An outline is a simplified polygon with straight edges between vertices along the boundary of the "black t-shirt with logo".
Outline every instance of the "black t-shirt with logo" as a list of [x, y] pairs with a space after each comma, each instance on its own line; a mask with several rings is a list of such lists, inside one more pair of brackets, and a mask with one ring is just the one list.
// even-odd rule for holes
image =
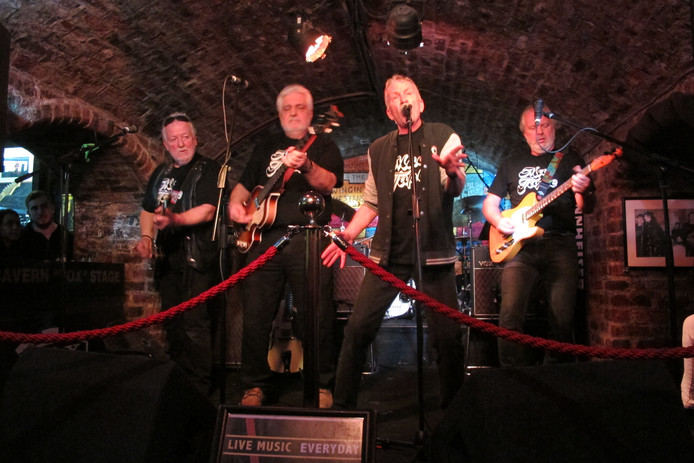
[[[503, 198], [508, 194], [513, 209], [529, 194], [535, 195], [539, 189], [540, 183], [554, 155], [553, 153], [545, 153], [539, 156], [535, 156], [528, 152], [505, 159], [502, 163], [492, 184], [488, 192]], [[573, 193], [569, 190], [560, 196], [543, 209], [543, 216], [536, 225], [546, 231], [565, 232], [575, 232], [575, 209], [576, 205]], [[571, 178], [574, 165], [585, 166], [583, 159], [572, 151], [565, 153], [557, 168], [547, 194]]]
[[[266, 139], [255, 146], [254, 150], [239, 181], [250, 192], [259, 185], [264, 186], [282, 165], [282, 158], [290, 146], [300, 147], [305, 141], [291, 139], [283, 135], [276, 135]], [[304, 215], [299, 206], [299, 202], [306, 192], [313, 189], [302, 173], [295, 171], [284, 186], [284, 191], [279, 198], [275, 220], [269, 229], [284, 228], [289, 225], [305, 225], [309, 223], [308, 217]], [[314, 143], [309, 147], [308, 156], [313, 162], [336, 175], [337, 181], [335, 188], [342, 186], [343, 179], [344, 163], [337, 145], [328, 137], [324, 135], [318, 135]], [[322, 225], [329, 224], [331, 212], [331, 198], [328, 194], [325, 198], [326, 206], [322, 214], [317, 217], [317, 222]], [[279, 179], [277, 186], [282, 183]]]

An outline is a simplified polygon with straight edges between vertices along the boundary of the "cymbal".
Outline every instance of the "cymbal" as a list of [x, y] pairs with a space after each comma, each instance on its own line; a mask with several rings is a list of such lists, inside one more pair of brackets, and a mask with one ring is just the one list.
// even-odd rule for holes
[[339, 217], [343, 220], [348, 222], [352, 220], [356, 212], [356, 210], [346, 203], [338, 199], [332, 198], [332, 213]]
[[470, 197], [456, 198], [454, 202], [452, 218], [453, 222], [453, 226], [459, 227], [468, 225], [469, 222], [476, 222], [482, 220], [482, 204], [485, 196], [468, 196]]
[[467, 197], [460, 198], [461, 202], [462, 209], [476, 210], [480, 211], [482, 210], [482, 206], [485, 196], [469, 196]]

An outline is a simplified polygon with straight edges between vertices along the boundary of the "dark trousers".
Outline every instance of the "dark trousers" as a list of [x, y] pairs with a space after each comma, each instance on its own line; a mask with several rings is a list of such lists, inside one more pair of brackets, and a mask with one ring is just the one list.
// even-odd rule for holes
[[[309, 288], [320, 287], [319, 322], [319, 368], [321, 387], [331, 387], [334, 377], [333, 333], [335, 320], [335, 311], [333, 305], [333, 293], [332, 270], [320, 264], [320, 281], [307, 282], [305, 264], [306, 256], [305, 233], [300, 232], [271, 260], [251, 275], [242, 283], [243, 305], [243, 327], [241, 380], [246, 388], [261, 387], [264, 393], [271, 398], [277, 394], [268, 360], [269, 341], [272, 329], [272, 324], [288, 284], [294, 297], [299, 332], [295, 333], [299, 339], [303, 337], [301, 326], [306, 310], [306, 295], [307, 283]], [[263, 235], [263, 241], [248, 253], [247, 263], [251, 262], [261, 255], [284, 234], [284, 230], [274, 230]], [[320, 250], [324, 249], [328, 243], [327, 238], [321, 238]]]
[[[346, 327], [338, 364], [334, 397], [335, 404], [341, 408], [352, 409], [357, 408], [360, 382], [369, 347], [374, 340], [382, 323], [384, 315], [399, 291], [368, 271], [360, 288], [354, 308]], [[429, 309], [426, 313], [429, 339], [434, 350], [439, 374], [441, 402], [442, 407], [447, 406], [454, 397], [462, 384], [464, 372], [464, 350], [462, 344], [462, 331], [459, 323]], [[418, 289], [452, 308], [457, 308], [457, 302], [454, 265], [449, 265], [427, 267], [423, 269], [423, 287]], [[416, 275], [412, 265], [393, 265], [385, 268], [404, 282]]]
[[[524, 323], [537, 282], [541, 281], [545, 291], [544, 295], [548, 313], [548, 339], [564, 342], [573, 342], [573, 334], [576, 294], [578, 281], [578, 262], [576, 242], [574, 235], [550, 236], [530, 240], [513, 259], [506, 263], [503, 270], [499, 326], [522, 333]], [[502, 366], [515, 366], [528, 364], [526, 350], [522, 345], [498, 338], [499, 361]], [[545, 363], [555, 363], [569, 361], [572, 357], [548, 352], [545, 356]]]
[[[167, 336], [167, 352], [172, 361], [176, 362], [199, 389], [205, 393], [209, 392], [212, 364], [212, 334], [215, 327], [220, 305], [224, 302], [223, 297], [219, 296], [181, 314], [164, 324]], [[162, 310], [168, 309], [201, 294], [219, 282], [215, 267], [203, 272], [187, 267], [176, 270], [172, 269], [159, 278], [159, 289], [162, 305]]]

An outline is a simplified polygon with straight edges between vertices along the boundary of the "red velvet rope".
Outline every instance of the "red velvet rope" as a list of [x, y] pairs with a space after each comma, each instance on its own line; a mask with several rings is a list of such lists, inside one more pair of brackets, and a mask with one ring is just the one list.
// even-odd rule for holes
[[694, 357], [694, 346], [690, 347], [635, 349], [621, 349], [585, 346], [559, 342], [529, 335], [509, 330], [470, 316], [443, 304], [411, 287], [372, 261], [353, 247], [349, 246], [346, 251], [351, 258], [362, 265], [378, 277], [387, 282], [407, 296], [424, 304], [432, 309], [473, 329], [518, 343], [553, 351], [584, 357], [589, 357], [605, 359], [657, 359]]
[[[469, 327], [491, 335], [529, 346], [577, 356], [605, 359], [668, 359], [694, 357], [694, 346], [689, 347], [635, 349], [621, 349], [585, 346], [559, 342], [512, 331], [470, 316], [439, 302], [425, 294], [411, 287], [372, 261], [352, 246], [348, 246], [346, 252], [354, 260], [383, 280], [387, 282], [407, 296], [456, 321]], [[271, 260], [278, 252], [277, 247], [272, 246], [260, 257], [223, 282], [187, 301], [157, 314], [138, 320], [107, 328], [55, 334], [31, 334], [0, 331], [0, 342], [40, 344], [68, 344], [119, 335], [161, 323], [186, 311], [231, 288]]]

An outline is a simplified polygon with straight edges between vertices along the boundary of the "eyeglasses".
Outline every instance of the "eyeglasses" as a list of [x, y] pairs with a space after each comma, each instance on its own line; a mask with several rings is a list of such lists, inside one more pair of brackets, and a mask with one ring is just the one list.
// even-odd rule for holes
[[174, 121], [191, 122], [190, 118], [184, 114], [175, 114], [167, 117], [164, 121], [163, 126], [165, 127], [174, 122]]

